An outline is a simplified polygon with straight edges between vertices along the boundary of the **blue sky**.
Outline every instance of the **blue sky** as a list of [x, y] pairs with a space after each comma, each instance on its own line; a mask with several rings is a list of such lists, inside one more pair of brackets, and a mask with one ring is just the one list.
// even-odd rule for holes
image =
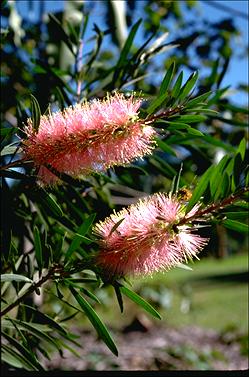
[[[224, 86], [230, 85], [234, 87], [240, 83], [248, 83], [248, 58], [243, 58], [233, 57], [232, 61], [231, 61], [227, 72], [222, 84]], [[198, 2], [197, 16], [204, 17], [207, 21], [216, 22], [224, 18], [228, 18], [234, 15], [232, 14], [220, 9], [215, 8], [210, 5], [210, 1], [203, 0]], [[25, 17], [27, 17], [35, 22], [39, 16], [39, 1], [35, 0], [31, 1], [32, 5], [32, 10], [28, 12], [28, 9], [30, 2], [26, 0], [18, 0], [17, 2], [18, 11]], [[85, 2], [94, 6], [91, 23], [89, 23], [87, 35], [91, 34], [92, 22], [98, 24], [100, 28], [103, 27], [103, 5], [105, 1], [90, 0]], [[247, 19], [240, 17], [234, 17], [235, 26], [241, 30], [241, 37], [237, 39], [233, 47], [238, 52], [240, 48], [240, 44], [248, 44], [248, 17]], [[216, 0], [215, 3], [225, 6], [240, 12], [248, 16], [248, 0], [229, 0], [231, 1]], [[63, 9], [65, 1], [57, 1], [45, 0], [43, 3], [45, 12], [55, 12]], [[248, 98], [246, 94], [238, 93], [234, 92], [232, 97], [233, 101], [241, 105], [246, 105], [248, 101]], [[134, 19], [142, 17], [139, 9], [140, 2], [142, 7], [143, 0], [141, 0], [137, 2], [137, 8]], [[137, 39], [137, 43], [139, 44], [139, 40]]]

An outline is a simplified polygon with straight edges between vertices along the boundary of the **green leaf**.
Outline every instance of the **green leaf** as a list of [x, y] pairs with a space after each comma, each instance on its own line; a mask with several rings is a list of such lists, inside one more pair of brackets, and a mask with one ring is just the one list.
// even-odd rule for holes
[[52, 195], [53, 194], [49, 194], [42, 188], [40, 189], [43, 194], [43, 198], [46, 205], [56, 216], [60, 217], [64, 216], [64, 214], [61, 208], [55, 200]]
[[24, 276], [16, 274], [5, 274], [1, 275], [1, 282], [5, 282], [8, 281], [6, 282], [13, 281], [22, 282], [22, 281], [27, 283], [31, 283], [32, 285], [33, 281], [32, 280]]
[[142, 21], [142, 19], [139, 19], [133, 26], [125, 43], [120, 54], [119, 60], [118, 60], [114, 74], [113, 79], [114, 83], [119, 77], [120, 73], [120, 68], [126, 63], [127, 59], [127, 57], [132, 46], [132, 44], [138, 29]]
[[228, 151], [229, 152], [236, 152], [236, 150], [232, 145], [228, 144], [225, 143], [217, 139], [217, 138], [210, 135], [204, 135], [203, 138], [203, 140], [212, 145], [217, 146], [223, 149]]
[[247, 139], [243, 138], [240, 143], [238, 148], [238, 152], [236, 153], [238, 153], [241, 155], [242, 161], [245, 157], [246, 147], [246, 140]]
[[247, 233], [248, 235], [249, 229], [249, 228], [247, 224], [241, 223], [239, 221], [227, 219], [223, 221], [222, 222], [221, 224], [227, 228], [231, 229], [235, 231], [243, 233]]
[[36, 98], [31, 94], [30, 93], [31, 98], [31, 102], [32, 124], [33, 130], [37, 133], [39, 128], [40, 122], [41, 112], [39, 104]]
[[182, 70], [178, 77], [175, 83], [173, 89], [172, 87], [172, 91], [171, 95], [173, 98], [177, 98], [180, 92], [182, 83], [183, 76], [183, 72]]
[[73, 253], [80, 245], [82, 241], [82, 238], [88, 231], [93, 222], [96, 215], [95, 213], [93, 214], [91, 214], [81, 225], [78, 229], [76, 233], [78, 234], [75, 236], [68, 249], [65, 256], [65, 262], [67, 262], [70, 258]]
[[113, 286], [114, 286], [114, 288], [117, 299], [120, 309], [121, 313], [123, 313], [124, 308], [123, 304], [123, 300], [122, 295], [120, 289], [120, 285], [115, 283]]
[[2, 361], [4, 361], [10, 365], [11, 365], [17, 368], [23, 368], [30, 371], [36, 371], [38, 370], [27, 358], [20, 354], [15, 350], [6, 345], [2, 344], [1, 349], [2, 347], [2, 352], [1, 357]]
[[40, 364], [36, 358], [34, 353], [30, 350], [28, 349], [18, 341], [14, 338], [8, 335], [7, 333], [3, 332], [2, 333], [2, 334], [8, 341], [11, 345], [11, 346], [16, 348], [20, 353], [25, 360], [26, 363], [33, 367], [33, 370], [44, 370], [44, 369], [41, 364]]
[[34, 237], [35, 255], [39, 270], [41, 271], [43, 267], [43, 258], [42, 247], [40, 235], [37, 226], [34, 226], [34, 232], [33, 230]]
[[51, 329], [45, 325], [43, 325], [31, 322], [26, 322], [19, 320], [7, 318], [7, 322], [8, 320], [11, 325], [11, 323], [15, 325], [20, 329], [27, 331], [39, 339], [45, 341], [54, 346], [57, 350], [61, 351], [56, 342], [57, 341], [45, 333], [51, 331]]
[[200, 103], [204, 102], [212, 93], [212, 91], [209, 91], [190, 100], [188, 102], [186, 106], [188, 108], [193, 107], [199, 104]]
[[212, 167], [211, 165], [202, 176], [199, 182], [194, 190], [192, 194], [192, 196], [186, 208], [186, 213], [187, 213], [191, 210], [201, 197], [207, 188], [209, 183], [209, 181], [213, 173], [214, 169], [213, 165]]
[[101, 339], [104, 341], [108, 348], [112, 351], [114, 355], [118, 356], [118, 352], [117, 348], [106, 327], [102, 322], [95, 311], [87, 301], [72, 287], [69, 287], [74, 297], [96, 330]]
[[172, 78], [174, 74], [175, 68], [175, 62], [173, 62], [170, 66], [166, 73], [164, 78], [161, 84], [159, 91], [159, 96], [160, 96], [166, 92], [170, 85]]
[[65, 330], [62, 326], [49, 316], [41, 312], [37, 309], [26, 304], [22, 304], [20, 305], [29, 309], [29, 311], [33, 311], [38, 317], [39, 318], [39, 322], [46, 324], [48, 324], [50, 327], [55, 329], [64, 334], [67, 334]]
[[176, 154], [174, 150], [163, 141], [158, 138], [155, 138], [158, 146], [161, 150], [169, 154], [176, 156]]
[[120, 286], [120, 292], [127, 296], [129, 298], [153, 316], [159, 319], [161, 319], [161, 317], [159, 313], [146, 301], [140, 296], [139, 295], [128, 288], [124, 286]]
[[200, 136], [204, 136], [204, 134], [200, 131], [191, 127], [190, 126], [187, 130], [187, 133], [191, 135]]
[[55, 29], [55, 30], [58, 34], [58, 40], [60, 40], [64, 42], [75, 57], [75, 53], [74, 51], [72, 42], [70, 38], [66, 32], [65, 31], [59, 20], [52, 14], [50, 14], [52, 13], [48, 14], [49, 18]]
[[[83, 279], [64, 279], [63, 282], [64, 283], [68, 286], [70, 286], [74, 287], [78, 289], [84, 294], [96, 302], [100, 304], [101, 303], [97, 296], [90, 291], [84, 287], [83, 287], [76, 283], [76, 281], [79, 282], [79, 280], [83, 281], [81, 280]], [[98, 280], [94, 280], [95, 283]]]
[[150, 114], [154, 113], [156, 109], [158, 109], [166, 99], [168, 96], [169, 98], [169, 96], [168, 92], [165, 92], [154, 100], [147, 109], [147, 113]]
[[174, 115], [169, 118], [170, 120], [177, 119], [177, 121], [179, 120], [180, 122], [187, 123], [196, 123], [201, 122], [207, 119], [206, 118], [206, 117], [202, 115]]
[[180, 101], [186, 98], [187, 96], [190, 92], [194, 86], [198, 78], [198, 72], [194, 72], [189, 78], [182, 88], [181, 89], [180, 94], [178, 98]]
[[116, 231], [116, 230], [119, 226], [125, 219], [126, 218], [123, 218], [121, 219], [115, 223], [111, 230], [109, 234], [109, 236]]
[[248, 219], [248, 211], [239, 211], [235, 212], [229, 211], [228, 212], [224, 212], [224, 214], [227, 218], [231, 219], [235, 219], [235, 220], [239, 219], [243, 220]]

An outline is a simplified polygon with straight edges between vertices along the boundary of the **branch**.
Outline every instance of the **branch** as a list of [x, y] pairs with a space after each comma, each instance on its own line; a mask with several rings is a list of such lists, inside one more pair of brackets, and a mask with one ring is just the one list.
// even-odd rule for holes
[[19, 305], [23, 300], [40, 287], [48, 280], [52, 278], [55, 273], [61, 272], [61, 267], [55, 266], [53, 266], [48, 272], [45, 276], [44, 276], [36, 283], [30, 286], [30, 287], [23, 295], [16, 299], [16, 301], [15, 301], [8, 306], [0, 313], [0, 317], [1, 317], [7, 313], [15, 307]]
[[176, 225], [176, 226], [180, 226], [190, 222], [194, 220], [199, 220], [200, 218], [210, 214], [217, 211], [218, 210], [222, 209], [227, 206], [238, 200], [244, 193], [249, 192], [249, 187], [245, 187], [235, 194], [233, 194], [221, 201], [217, 203], [213, 203], [205, 208], [196, 212], [194, 215], [190, 216], [186, 216], [179, 221]]

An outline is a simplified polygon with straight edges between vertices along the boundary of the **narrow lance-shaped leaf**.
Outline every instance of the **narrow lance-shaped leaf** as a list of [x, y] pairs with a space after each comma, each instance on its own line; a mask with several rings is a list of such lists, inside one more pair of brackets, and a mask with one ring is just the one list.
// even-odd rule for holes
[[111, 230], [109, 234], [109, 236], [116, 231], [119, 226], [125, 219], [126, 218], [123, 218], [121, 219], [117, 222], [115, 223]]
[[42, 320], [42, 323], [50, 325], [50, 327], [51, 327], [63, 333], [64, 334], [66, 334], [66, 332], [64, 328], [62, 326], [49, 316], [41, 312], [37, 309], [25, 304], [20, 304], [24, 307], [27, 308], [38, 316], [40, 323]]
[[161, 317], [159, 313], [146, 301], [136, 293], [124, 286], [120, 286], [120, 292], [127, 296], [129, 298], [153, 316], [159, 319], [161, 319]]
[[7, 363], [15, 367], [19, 368], [23, 368], [30, 371], [38, 371], [38, 368], [37, 368], [24, 356], [20, 354], [8, 346], [3, 344], [1, 347], [2, 349], [1, 359]]
[[34, 282], [30, 279], [24, 276], [16, 274], [4, 274], [2, 275], [1, 276], [1, 282], [5, 282], [8, 281], [6, 282], [12, 281], [23, 282], [32, 283]]
[[119, 284], [116, 284], [115, 282], [114, 287], [114, 288], [117, 299], [120, 309], [121, 313], [123, 313], [124, 308], [123, 304], [123, 300], [122, 295], [121, 293]]
[[84, 236], [88, 231], [93, 222], [96, 215], [95, 213], [93, 214], [91, 214], [81, 225], [76, 232], [80, 235], [76, 235], [73, 240], [68, 249], [65, 256], [65, 262], [69, 260], [74, 251], [79, 247], [82, 241], [82, 237], [80, 236]]
[[169, 87], [174, 73], [175, 67], [175, 62], [173, 62], [170, 66], [166, 73], [159, 90], [159, 95], [161, 95], [166, 92]]
[[114, 355], [118, 356], [118, 352], [117, 348], [106, 327], [102, 322], [95, 311], [87, 301], [72, 287], [69, 287], [71, 292], [82, 309], [85, 313], [97, 332], [100, 337], [114, 354]]
[[156, 111], [155, 110], [159, 108], [169, 95], [167, 92], [165, 92], [162, 94], [153, 101], [152, 102], [148, 108], [147, 109], [147, 113], [150, 114], [151, 114]]
[[42, 187], [41, 189], [42, 197], [45, 202], [45, 203], [56, 216], [61, 217], [64, 215], [62, 210], [58, 203], [55, 200], [52, 195], [53, 194], [48, 194]]
[[34, 370], [44, 370], [44, 369], [40, 363], [38, 361], [35, 356], [35, 354], [28, 349], [18, 341], [14, 338], [8, 335], [7, 333], [3, 332], [2, 333], [2, 334], [8, 341], [11, 345], [13, 347], [17, 349], [21, 354], [27, 364], [33, 367]]
[[134, 24], [126, 41], [121, 52], [119, 59], [117, 63], [113, 78], [113, 82], [114, 82], [119, 78], [120, 72], [120, 68], [125, 64], [127, 57], [128, 54], [130, 50], [134, 39], [137, 32], [138, 28], [141, 23], [142, 20], [140, 19]]
[[185, 98], [190, 92], [194, 86], [198, 78], [198, 72], [194, 72], [189, 78], [185, 84], [182, 88], [180, 92], [179, 99], [180, 100], [186, 99]]
[[183, 76], [183, 72], [181, 71], [175, 83], [173, 88], [172, 89], [172, 97], [177, 98], [180, 92], [182, 83]]
[[34, 227], [33, 235], [34, 233], [34, 237], [35, 255], [36, 259], [40, 272], [43, 267], [43, 262], [42, 247], [40, 235], [37, 226]]
[[190, 100], [188, 102], [186, 106], [188, 108], [193, 107], [205, 101], [212, 93], [212, 91], [209, 91]]
[[30, 93], [31, 99], [31, 106], [32, 120], [32, 124], [33, 130], [37, 133], [39, 128], [40, 122], [41, 112], [39, 104], [36, 98], [31, 94]]
[[222, 221], [222, 225], [232, 230], [243, 233], [247, 233], [247, 235], [249, 231], [249, 227], [248, 225], [235, 220], [225, 219], [227, 220]]
[[244, 159], [246, 150], [246, 140], [247, 139], [243, 138], [240, 143], [238, 149], [238, 153], [240, 153], [242, 160]]
[[210, 166], [202, 176], [200, 180], [192, 194], [192, 196], [188, 204], [186, 209], [186, 213], [188, 213], [198, 201], [202, 195], [205, 191], [209, 183], [210, 177], [212, 176], [214, 168], [212, 167], [214, 166]]

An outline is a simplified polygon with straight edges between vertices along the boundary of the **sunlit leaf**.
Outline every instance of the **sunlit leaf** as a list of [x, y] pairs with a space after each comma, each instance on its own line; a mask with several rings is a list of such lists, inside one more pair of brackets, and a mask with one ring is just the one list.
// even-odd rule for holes
[[23, 282], [32, 283], [34, 282], [30, 279], [24, 276], [16, 274], [5, 274], [1, 275], [1, 282], [12, 281]]

